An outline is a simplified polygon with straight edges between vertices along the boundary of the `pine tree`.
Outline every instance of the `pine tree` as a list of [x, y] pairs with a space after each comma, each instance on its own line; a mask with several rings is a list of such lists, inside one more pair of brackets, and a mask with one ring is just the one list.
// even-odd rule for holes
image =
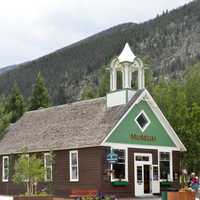
[[12, 89], [11, 94], [8, 99], [8, 103], [6, 107], [7, 107], [7, 113], [10, 113], [11, 115], [11, 122], [13, 123], [17, 121], [23, 114], [25, 111], [25, 104], [24, 99], [16, 83], [15, 83]]
[[0, 139], [2, 138], [5, 132], [5, 130], [9, 124], [10, 122], [11, 117], [11, 113], [7, 113], [6, 108], [6, 100], [7, 100], [4, 96], [0, 96]]
[[36, 110], [42, 107], [45, 108], [49, 107], [50, 103], [50, 100], [48, 90], [45, 84], [44, 78], [42, 76], [40, 72], [39, 72], [36, 79], [36, 83], [33, 89], [32, 95], [30, 99], [30, 110]]

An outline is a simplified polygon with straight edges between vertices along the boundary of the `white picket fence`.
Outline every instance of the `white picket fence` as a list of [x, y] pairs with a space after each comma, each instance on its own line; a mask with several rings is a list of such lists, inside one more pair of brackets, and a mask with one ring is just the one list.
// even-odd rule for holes
[[11, 196], [6, 196], [0, 195], [0, 200], [13, 200], [13, 197]]

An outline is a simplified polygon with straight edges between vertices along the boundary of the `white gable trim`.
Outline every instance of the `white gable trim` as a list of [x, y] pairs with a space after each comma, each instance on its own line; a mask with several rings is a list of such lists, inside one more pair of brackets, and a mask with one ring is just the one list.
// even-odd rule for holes
[[164, 152], [166, 151], [167, 152], [175, 150], [173, 151], [178, 151], [180, 150], [176, 147], [170, 147], [150, 145], [143, 145], [135, 144], [131, 144], [115, 143], [107, 142], [101, 145], [102, 146], [106, 146], [111, 147], [117, 149], [133, 148], [142, 149], [152, 149], [150, 150], [154, 149], [160, 151], [164, 151]]
[[140, 102], [140, 101], [145, 95], [145, 91], [143, 91], [137, 99], [130, 107], [126, 112], [116, 124], [104, 139], [101, 144], [102, 146], [110, 136], [118, 126], [128, 114], [136, 104]]
[[145, 90], [147, 95], [147, 97], [146, 101], [154, 113], [161, 123], [172, 140], [179, 149], [181, 151], [186, 151], [186, 148], [181, 141], [170, 124], [168, 120], [167, 120], [162, 112], [156, 103], [153, 98], [147, 90]]
[[[171, 126], [168, 121], [164, 116], [163, 114], [154, 100], [147, 90], [145, 89], [140, 95], [137, 99], [130, 107], [122, 117], [108, 134], [104, 139], [102, 143], [100, 144], [103, 146], [109, 143], [106, 143], [106, 141], [115, 130], [118, 126], [128, 114], [136, 104], [138, 104], [146, 95], [146, 101], [158, 119], [162, 125], [164, 129], [165, 129], [169, 136], [176, 146], [175, 150], [186, 151], [186, 149], [182, 142], [181, 142], [179, 138], [172, 127]], [[153, 146], [149, 145], [133, 145], [132, 147], [136, 146], [138, 147], [149, 148], [149, 147], [153, 148]], [[169, 147], [167, 148], [173, 149], [173, 147]], [[166, 148], [165, 146], [164, 148]]]

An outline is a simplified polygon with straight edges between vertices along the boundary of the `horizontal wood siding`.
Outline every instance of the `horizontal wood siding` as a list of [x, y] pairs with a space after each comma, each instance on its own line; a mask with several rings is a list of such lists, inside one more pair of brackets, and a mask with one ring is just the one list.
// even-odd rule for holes
[[114, 194], [118, 197], [133, 197], [134, 195], [134, 153], [151, 153], [152, 155], [153, 160], [153, 164], [158, 164], [158, 152], [157, 150], [141, 149], [137, 149], [129, 148], [128, 151], [128, 179], [129, 181], [127, 186], [123, 186], [119, 187], [120, 186], [112, 186], [110, 178], [104, 172], [105, 170], [110, 168], [110, 166], [106, 160], [106, 156], [110, 150], [106, 147], [103, 147], [102, 150], [102, 174], [101, 189], [104, 193], [109, 194]]
[[70, 182], [69, 170], [69, 151], [65, 150], [66, 151], [62, 151], [56, 152], [55, 172], [54, 177], [54, 193], [58, 196], [68, 196], [71, 190], [74, 189], [83, 188], [92, 189], [96, 189], [100, 190], [100, 184], [101, 178], [100, 180], [101, 164], [99, 159], [101, 156], [101, 147], [97, 147], [95, 148], [87, 148], [78, 150], [79, 164], [79, 181], [77, 182]]
[[[69, 150], [62, 150], [54, 152], [55, 157], [55, 161], [53, 165], [53, 179], [52, 183], [45, 183], [39, 184], [39, 190], [46, 188], [51, 188], [52, 193], [56, 196], [65, 197], [69, 196], [72, 189], [96, 189], [100, 192], [102, 192], [105, 194], [114, 194], [118, 197], [134, 197], [134, 153], [151, 153], [153, 160], [153, 164], [158, 164], [158, 151], [156, 150], [130, 148], [128, 148], [128, 177], [129, 181], [128, 186], [120, 187], [112, 186], [110, 178], [105, 172], [106, 169], [110, 169], [110, 166], [106, 160], [106, 156], [110, 151], [110, 147], [92, 147], [94, 148], [75, 149], [78, 150], [79, 164], [79, 182], [70, 182], [69, 169]], [[11, 178], [8, 183], [2, 183], [2, 156], [0, 156], [0, 194], [17, 194], [25, 192], [25, 187], [16, 185], [12, 183]], [[177, 151], [173, 151], [173, 170], [174, 174], [180, 172], [180, 153]], [[14, 163], [16, 159], [16, 155], [11, 155], [11, 171], [13, 172]], [[38, 156], [42, 156], [43, 153], [39, 153]]]
[[[53, 165], [53, 182], [40, 183], [38, 186], [38, 191], [45, 189], [50, 190], [54, 195], [63, 197], [67, 197], [72, 189], [84, 188], [91, 189], [96, 189], [100, 190], [100, 186], [101, 176], [100, 177], [101, 169], [101, 164], [100, 159], [102, 152], [101, 147], [94, 148], [90, 148], [78, 149], [79, 165], [79, 182], [70, 182], [69, 169], [69, 150], [62, 150], [54, 152], [55, 157], [55, 161]], [[2, 182], [2, 156], [0, 156], [0, 194], [5, 194], [9, 195], [26, 193], [25, 187], [22, 185], [17, 185], [13, 183], [12, 178], [9, 179], [9, 182]], [[10, 160], [10, 172], [14, 172], [14, 163], [17, 158], [17, 154], [9, 156]], [[43, 159], [43, 153], [36, 154]], [[12, 174], [9, 175], [12, 177]]]
[[173, 162], [173, 180], [177, 182], [179, 182], [179, 179], [177, 179], [177, 176], [179, 176], [181, 171], [180, 162], [180, 158], [181, 160], [180, 155], [182, 154], [178, 151], [174, 151], [172, 152]]

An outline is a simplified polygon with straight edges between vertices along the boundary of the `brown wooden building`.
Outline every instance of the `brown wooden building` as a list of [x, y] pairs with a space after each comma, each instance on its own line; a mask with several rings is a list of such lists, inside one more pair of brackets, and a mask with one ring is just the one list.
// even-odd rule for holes
[[[134, 55], [127, 43], [124, 49], [120, 55], [111, 62], [110, 91], [106, 97], [42, 109], [35, 111], [26, 112], [20, 120], [10, 126], [7, 133], [0, 142], [0, 194], [17, 194], [25, 192], [25, 188], [13, 183], [12, 178], [16, 156], [26, 147], [29, 154], [36, 153], [44, 159], [44, 164], [46, 171], [44, 182], [40, 184], [39, 189], [42, 190], [51, 187], [54, 195], [59, 196], [68, 196], [72, 189], [78, 188], [83, 189], [95, 189], [106, 194], [113, 194], [126, 197], [141, 196], [149, 195], [160, 192], [160, 182], [168, 180], [173, 182], [178, 180], [180, 169], [180, 152], [186, 150], [185, 148], [149, 93], [144, 87], [144, 69], [141, 60]], [[138, 86], [137, 91], [131, 88], [132, 73], [136, 71], [138, 74]], [[122, 73], [122, 89], [117, 91], [117, 75], [118, 71]], [[53, 150], [55, 162], [53, 164], [49, 161], [51, 154], [49, 154], [49, 150]]]

